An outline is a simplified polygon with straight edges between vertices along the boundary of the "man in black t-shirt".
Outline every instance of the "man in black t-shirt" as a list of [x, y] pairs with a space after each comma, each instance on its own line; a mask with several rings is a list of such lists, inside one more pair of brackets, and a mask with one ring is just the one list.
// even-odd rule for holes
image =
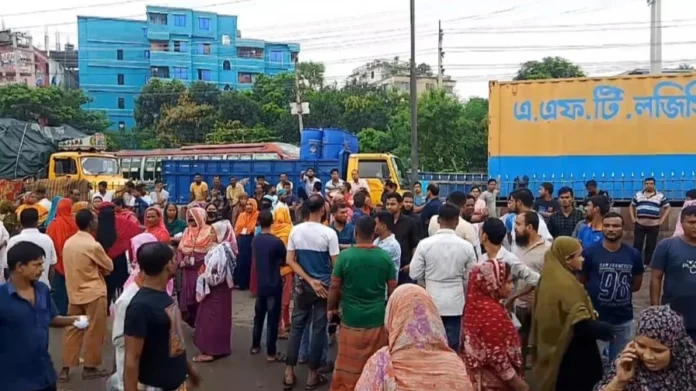
[[127, 309], [124, 323], [125, 351], [124, 391], [138, 391], [138, 384], [168, 390], [182, 390], [188, 379], [188, 387], [193, 388], [198, 386], [200, 378], [186, 358], [185, 345], [182, 329], [182, 320], [177, 304], [166, 292], [167, 282], [176, 274], [176, 264], [174, 260], [174, 253], [170, 246], [162, 243], [146, 243], [137, 251], [137, 260], [143, 275], [143, 282], [140, 289], [132, 299]]

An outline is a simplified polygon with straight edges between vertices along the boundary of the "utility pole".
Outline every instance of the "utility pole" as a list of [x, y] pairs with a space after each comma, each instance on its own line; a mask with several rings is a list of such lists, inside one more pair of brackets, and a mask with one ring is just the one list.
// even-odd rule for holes
[[438, 88], [442, 88], [444, 71], [443, 64], [444, 55], [443, 48], [443, 31], [441, 27], [441, 20], [438, 23], [438, 63], [437, 80], [437, 84]]
[[410, 0], [410, 28], [411, 42], [410, 87], [410, 102], [411, 116], [410, 120], [411, 126], [411, 173], [414, 184], [418, 180], [419, 158], [418, 136], [417, 125], [417, 111], [418, 107], [417, 96], [416, 59], [415, 56], [416, 52], [415, 47], [415, 0]]
[[651, 50], [650, 55], [650, 74], [662, 74], [662, 44], [661, 31], [662, 27], [661, 18], [661, 0], [647, 0], [651, 8], [651, 42], [650, 46]]
[[298, 119], [298, 125], [301, 136], [303, 129], [303, 115], [310, 113], [309, 106], [308, 102], [302, 102], [300, 90], [299, 69], [299, 61], [297, 57], [295, 60], [295, 79], [296, 97], [296, 101], [289, 104], [292, 115], [297, 115]]

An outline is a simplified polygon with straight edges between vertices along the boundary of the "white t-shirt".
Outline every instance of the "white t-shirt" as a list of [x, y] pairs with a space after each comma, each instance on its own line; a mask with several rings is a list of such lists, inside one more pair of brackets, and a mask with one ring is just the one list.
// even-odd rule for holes
[[136, 283], [134, 283], [125, 288], [114, 304], [115, 309], [114, 313], [115, 313], [112, 331], [112, 342], [115, 348], [116, 374], [115, 373], [117, 385], [119, 390], [123, 390], [123, 384], [125, 361], [125, 350], [124, 325], [127, 308], [133, 298], [140, 288]]
[[48, 199], [46, 198], [44, 198], [39, 201], [38, 200], [38, 204], [45, 208], [48, 211], [50, 211], [52, 206], [52, 202]]
[[305, 186], [305, 190], [306, 190], [308, 196], [312, 194], [313, 193], [314, 185], [316, 182], [321, 183], [320, 179], [316, 177], [310, 178], [304, 175], [302, 179]]
[[319, 223], [313, 222], [305, 222], [293, 227], [289, 236], [287, 250], [295, 252], [299, 264], [309, 276], [321, 281], [324, 285], [329, 286], [333, 267], [331, 257], [338, 256], [340, 250], [336, 232], [331, 228]]
[[151, 192], [149, 196], [150, 200], [151, 200], [150, 205], [157, 204], [166, 204], [169, 198], [169, 194], [167, 190], [162, 189], [159, 193], [156, 191]]
[[24, 241], [36, 244], [42, 248], [45, 253], [43, 273], [39, 280], [45, 283], [50, 289], [51, 285], [49, 279], [49, 267], [57, 263], [57, 256], [54, 244], [51, 238], [47, 235], [42, 233], [37, 229], [23, 229], [21, 233], [9, 239], [7, 250], [8, 250], [18, 243]]
[[101, 194], [101, 193], [97, 191], [92, 194], [92, 200], [96, 197], [98, 196], [101, 197], [103, 202], [112, 202], [114, 194], [114, 192], [112, 191], [106, 191], [106, 193], [105, 194]]

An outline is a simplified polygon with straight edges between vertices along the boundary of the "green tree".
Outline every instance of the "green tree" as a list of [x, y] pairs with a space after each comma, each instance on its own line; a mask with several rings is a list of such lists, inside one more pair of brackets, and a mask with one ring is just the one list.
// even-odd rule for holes
[[188, 86], [188, 93], [191, 100], [193, 102], [200, 105], [208, 105], [216, 107], [218, 106], [221, 94], [221, 90], [214, 84], [203, 81], [195, 81]]
[[528, 80], [551, 79], [574, 78], [586, 77], [581, 67], [561, 57], [546, 57], [539, 61], [529, 61], [522, 64], [515, 77], [514, 80]]
[[135, 102], [134, 115], [137, 128], [142, 129], [154, 129], [161, 116], [162, 110], [166, 107], [176, 106], [181, 96], [186, 90], [186, 86], [178, 80], [164, 81], [153, 77], [146, 86], [144, 86]]
[[204, 143], [207, 132], [212, 132], [217, 121], [217, 111], [215, 107], [208, 105], [199, 105], [191, 101], [187, 94], [183, 94], [179, 100], [177, 106], [168, 106], [164, 108], [154, 130], [157, 138], [163, 146], [178, 146], [188, 144]]
[[685, 64], [680, 64], [677, 69], [682, 70], [694, 70], [694, 66], [690, 64], [684, 63]]
[[416, 66], [416, 74], [419, 76], [433, 76], [433, 72], [431, 66], [426, 63], [422, 63]]
[[325, 88], [319, 91], [310, 91], [305, 95], [303, 100], [309, 102], [310, 114], [303, 116], [305, 128], [319, 128], [338, 127], [341, 123], [345, 111], [344, 102], [347, 95], [342, 91], [334, 88]]
[[206, 135], [206, 142], [210, 144], [246, 143], [256, 143], [276, 141], [280, 138], [274, 132], [259, 125], [255, 127], [249, 128], [244, 127], [240, 121], [233, 121], [229, 122], [216, 122], [214, 131]]
[[300, 62], [297, 67], [298, 76], [303, 85], [312, 90], [318, 90], [323, 88], [325, 80], [324, 76], [325, 72], [325, 67], [323, 63], [309, 62]]
[[247, 127], [255, 127], [261, 120], [261, 105], [255, 100], [252, 91], [226, 91], [220, 96], [218, 108], [220, 120], [224, 122], [238, 121], [243, 125]]
[[295, 90], [294, 75], [291, 73], [283, 73], [272, 77], [262, 75], [258, 76], [254, 84], [252, 92], [252, 97], [261, 106], [261, 121], [266, 128], [278, 134], [282, 141], [290, 143], [299, 143], [299, 134], [297, 122], [297, 118], [293, 117], [290, 112], [290, 102], [295, 102]]

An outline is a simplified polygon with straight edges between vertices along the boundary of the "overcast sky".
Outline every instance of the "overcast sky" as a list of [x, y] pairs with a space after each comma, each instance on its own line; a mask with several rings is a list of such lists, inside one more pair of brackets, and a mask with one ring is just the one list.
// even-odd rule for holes
[[[549, 56], [562, 56], [580, 64], [589, 75], [609, 75], [649, 65], [650, 9], [644, 0], [499, 0], [477, 1], [445, 0], [416, 0], [417, 62], [428, 62], [436, 69], [437, 27], [440, 19], [445, 33], [444, 40], [446, 73], [458, 81], [457, 92], [460, 97], [488, 96], [487, 80], [510, 80], [521, 62]], [[183, 7], [236, 15], [243, 37], [301, 43], [300, 60], [325, 62], [329, 81], [342, 81], [355, 68], [375, 58], [409, 58], [409, 4], [407, 0], [354, 0], [350, 1], [322, 0], [198, 0], [123, 0], [119, 2], [104, 0], [35, 0], [28, 2], [4, 0], [0, 14], [7, 28], [32, 32], [36, 46], [43, 47], [44, 31], [48, 30], [51, 46], [55, 46], [55, 34], [59, 32], [61, 43], [77, 44], [76, 15], [119, 17], [145, 20], [145, 5]], [[696, 64], [696, 4], [694, 0], [662, 0], [664, 67], [685, 63]]]

